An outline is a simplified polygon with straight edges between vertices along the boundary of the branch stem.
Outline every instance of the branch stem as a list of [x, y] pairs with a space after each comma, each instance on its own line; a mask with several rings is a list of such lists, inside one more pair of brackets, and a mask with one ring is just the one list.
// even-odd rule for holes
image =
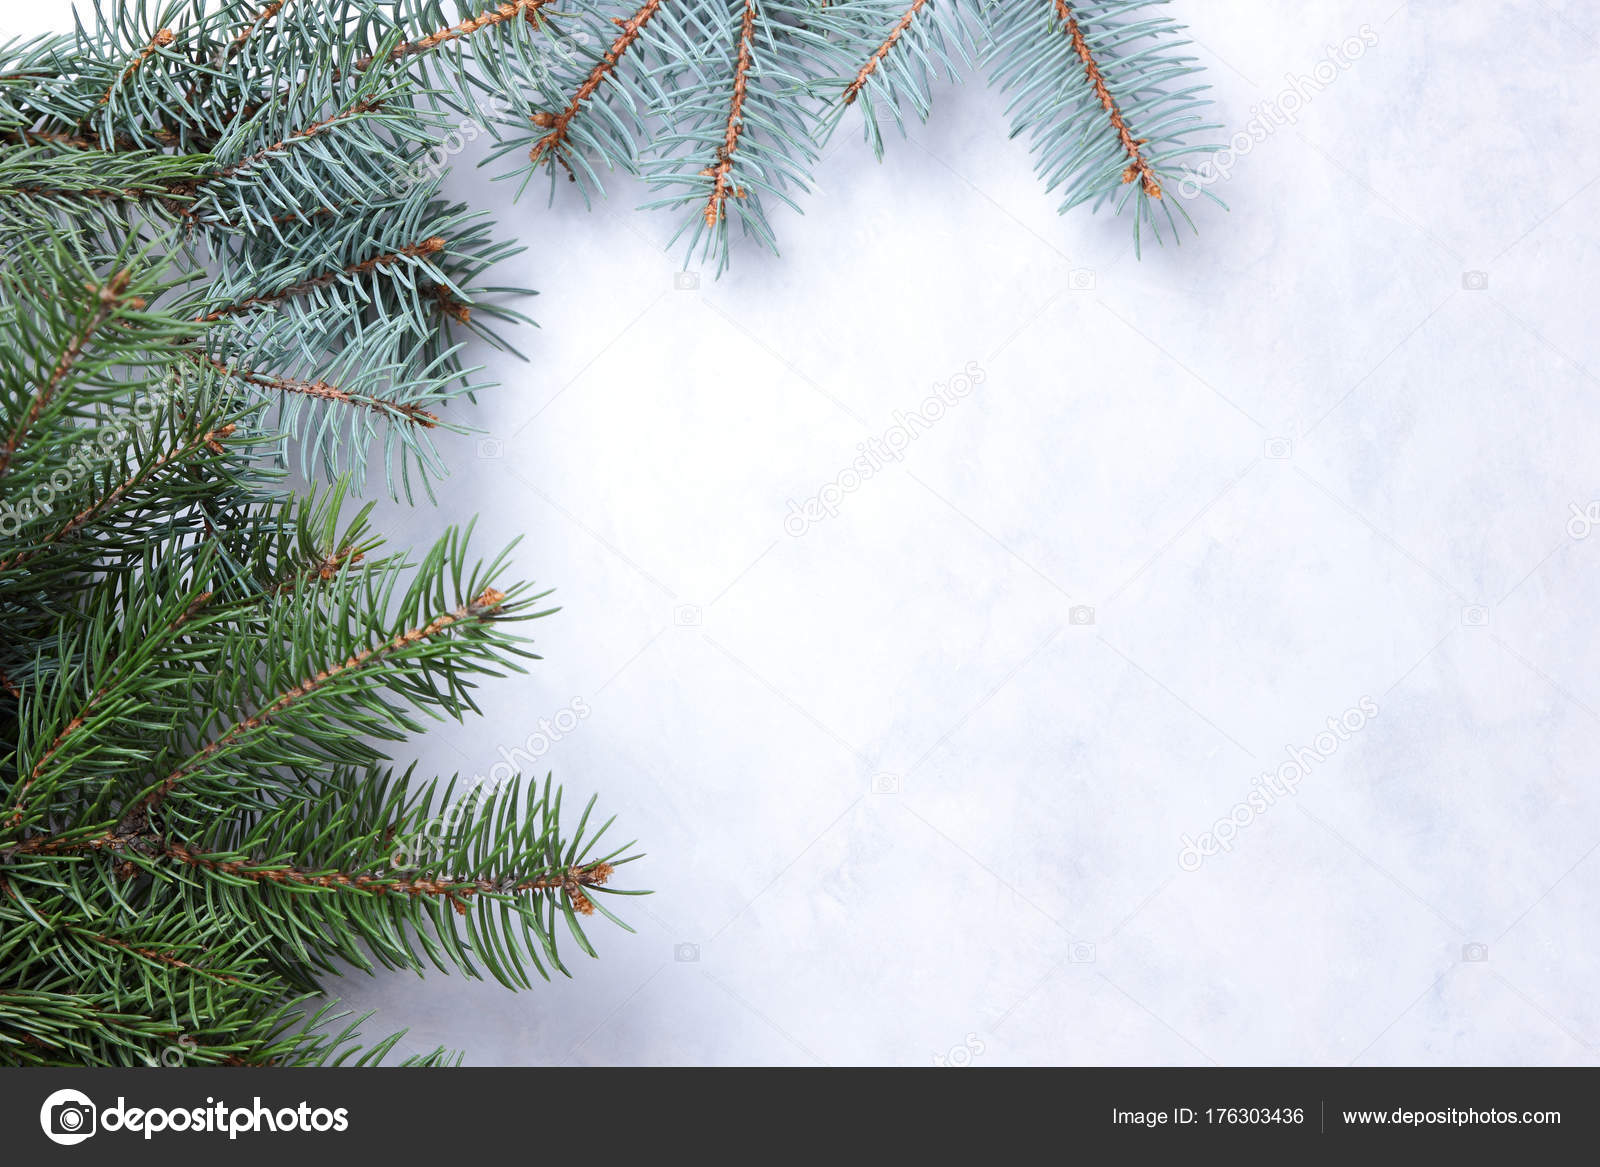
[[1122, 175], [1123, 184], [1139, 179], [1147, 196], [1160, 199], [1162, 191], [1158, 178], [1142, 151], [1144, 139], [1135, 139], [1126, 125], [1120, 109], [1107, 84], [1079, 23], [1066, 0], [1053, 0], [1057, 17], [1063, 22], [1074, 52], [1083, 64], [1087, 78], [1110, 121], [1129, 163]]

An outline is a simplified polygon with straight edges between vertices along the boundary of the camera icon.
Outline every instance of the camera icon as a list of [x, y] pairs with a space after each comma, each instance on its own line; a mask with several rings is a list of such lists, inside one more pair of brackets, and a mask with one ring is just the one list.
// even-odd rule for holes
[[97, 1108], [87, 1096], [73, 1089], [57, 1090], [47, 1097], [40, 1110], [40, 1124], [44, 1133], [52, 1142], [62, 1145], [75, 1145], [94, 1135], [97, 1130]]
[[1069, 949], [1068, 958], [1070, 963], [1094, 963], [1096, 959], [1096, 945], [1089, 942], [1074, 942]]
[[1068, 290], [1076, 292], [1093, 291], [1096, 287], [1097, 279], [1095, 269], [1077, 268], [1071, 270], [1068, 275]]
[[1470, 605], [1461, 608], [1461, 622], [1464, 627], [1486, 627], [1489, 622], [1489, 610], [1483, 605]]
[[1263, 457], [1268, 460], [1284, 461], [1292, 457], [1292, 440], [1285, 437], [1274, 437], [1266, 440], [1263, 447]]
[[490, 460], [499, 459], [504, 456], [504, 442], [497, 438], [483, 438], [477, 444], [477, 457], [481, 460]]
[[902, 787], [902, 782], [899, 774], [881, 773], [874, 776], [871, 781], [871, 793], [876, 794], [900, 794]]
[[1489, 951], [1486, 943], [1472, 942], [1462, 946], [1462, 961], [1468, 963], [1480, 963], [1489, 961]]
[[1487, 272], [1478, 270], [1463, 271], [1461, 283], [1464, 290], [1475, 291], [1487, 290], [1489, 277]]
[[674, 961], [680, 963], [698, 963], [700, 959], [700, 945], [693, 943], [679, 943], [674, 946]]
[[1069, 624], [1077, 626], [1095, 625], [1096, 621], [1095, 609], [1091, 606], [1085, 605], [1075, 605], [1069, 609]]
[[673, 288], [677, 291], [694, 291], [700, 288], [701, 279], [699, 272], [687, 271], [680, 271], [673, 274]]
[[96, 1110], [90, 1105], [72, 1102], [63, 1102], [53, 1108], [50, 1117], [51, 1133], [56, 1134], [89, 1136], [95, 1133], [96, 1119]]
[[678, 605], [674, 610], [674, 623], [679, 627], [700, 627], [703, 622], [703, 614], [700, 606], [692, 604]]

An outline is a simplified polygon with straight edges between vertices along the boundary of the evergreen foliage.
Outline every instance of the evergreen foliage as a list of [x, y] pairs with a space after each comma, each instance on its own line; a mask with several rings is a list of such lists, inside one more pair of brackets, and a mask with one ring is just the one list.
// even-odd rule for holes
[[[439, 193], [452, 154], [470, 137], [488, 134], [490, 171], [524, 189], [537, 176], [598, 195], [608, 171], [639, 177], [677, 221], [683, 255], [726, 268], [738, 229], [775, 249], [774, 206], [799, 207], [824, 144], [852, 109], [880, 155], [888, 127], [927, 117], [939, 79], [982, 68], [1010, 93], [1013, 133], [1030, 137], [1042, 179], [1068, 205], [1132, 204], [1136, 240], [1178, 225], [1162, 189], [1208, 128], [1177, 27], [1142, 0], [625, 0], [481, 0], [448, 13], [439, 0], [99, 0], [70, 33], [0, 46], [0, 918], [0, 1063], [235, 1062], [284, 1065], [382, 1059], [396, 1036], [367, 1045], [318, 1004], [322, 974], [349, 966], [454, 969], [517, 987], [565, 969], [568, 944], [594, 954], [581, 919], [602, 914], [616, 869], [633, 857], [584, 811], [572, 825], [549, 778], [486, 791], [394, 771], [385, 750], [438, 717], [463, 718], [479, 680], [535, 658], [517, 629], [550, 611], [531, 587], [505, 580], [507, 550], [481, 564], [456, 530], [414, 559], [388, 554], [347, 503], [376, 459], [391, 494], [429, 493], [444, 472], [432, 431], [460, 428], [461, 402], [487, 387], [467, 358], [471, 344], [506, 347], [526, 293], [494, 283], [491, 268], [520, 249], [491, 221]], [[280, 474], [290, 464], [327, 486], [307, 497], [285, 491]], [[448, 813], [455, 827], [438, 846], [411, 848]]]

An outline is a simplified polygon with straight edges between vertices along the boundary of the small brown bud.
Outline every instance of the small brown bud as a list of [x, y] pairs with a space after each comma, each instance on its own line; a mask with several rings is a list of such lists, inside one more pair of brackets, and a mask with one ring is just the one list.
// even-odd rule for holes
[[475, 613], [491, 612], [499, 608], [506, 598], [504, 592], [492, 587], [486, 587], [472, 602], [471, 607]]

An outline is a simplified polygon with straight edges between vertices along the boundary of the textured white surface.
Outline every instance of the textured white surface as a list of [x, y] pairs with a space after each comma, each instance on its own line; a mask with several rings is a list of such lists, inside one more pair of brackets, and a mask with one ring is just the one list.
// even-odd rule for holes
[[[519, 570], [557, 588], [564, 610], [538, 628], [543, 664], [483, 691], [486, 717], [417, 742], [423, 770], [482, 772], [577, 696], [593, 713], [542, 757], [579, 801], [593, 791], [650, 855], [627, 872], [656, 895], [621, 903], [639, 935], [596, 926], [601, 961], [575, 960], [575, 979], [520, 995], [453, 977], [349, 979], [344, 996], [412, 1029], [406, 1047], [465, 1046], [473, 1063], [906, 1063], [1135, 1063], [1596, 1063], [1600, 1029], [1595, 893], [1600, 892], [1600, 623], [1593, 597], [1600, 539], [1571, 537], [1572, 508], [1600, 499], [1600, 333], [1593, 327], [1600, 195], [1595, 89], [1600, 10], [1590, 4], [1180, 3], [1230, 127], [1368, 24], [1379, 40], [1217, 186], [1232, 213], [1199, 204], [1200, 236], [1134, 258], [1125, 221], [1055, 212], [981, 85], [942, 92], [932, 121], [877, 166], [852, 135], [830, 152], [804, 219], [781, 215], [782, 260], [745, 246], [725, 279], [675, 291], [666, 220], [634, 211], [625, 184], [591, 214], [571, 198], [512, 206], [468, 170], [452, 182], [529, 245], [503, 280], [539, 287], [528, 365], [488, 358], [502, 382], [475, 417], [504, 449], [458, 440], [440, 510], [384, 508], [385, 527], [417, 543], [477, 511], [485, 551], [523, 532]], [[785, 534], [785, 514], [970, 361], [984, 382], [802, 538]], [[1180, 836], [1205, 833], [1274, 768], [1367, 696], [1379, 713], [1195, 872], [1179, 867]]]

